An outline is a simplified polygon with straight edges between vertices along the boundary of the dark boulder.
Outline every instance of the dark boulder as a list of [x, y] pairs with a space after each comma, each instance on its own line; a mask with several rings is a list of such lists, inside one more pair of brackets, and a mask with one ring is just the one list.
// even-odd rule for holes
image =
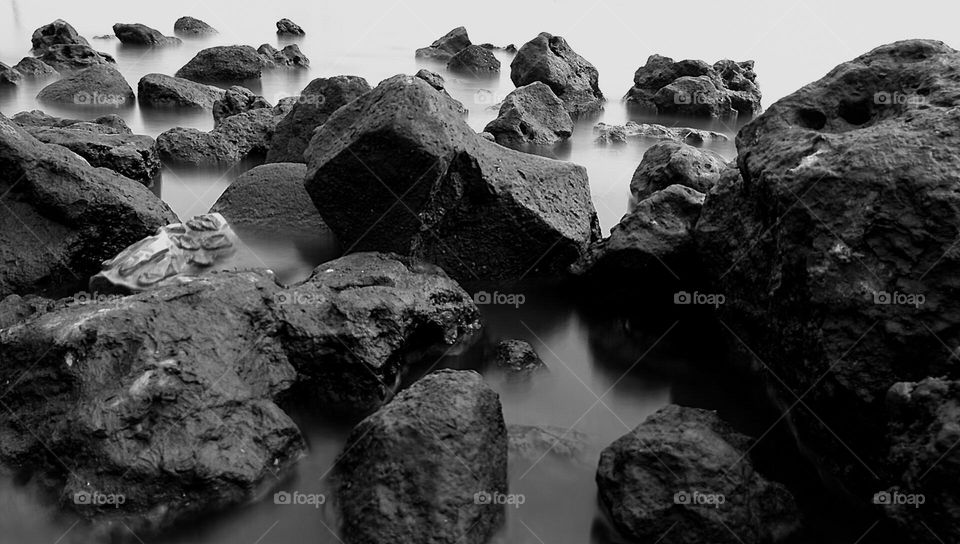
[[260, 78], [266, 62], [255, 49], [249, 46], [241, 45], [233, 46], [217, 46], [202, 50], [176, 73], [176, 77], [183, 78], [202, 83], [238, 83], [248, 80]]
[[546, 84], [565, 103], [567, 110], [574, 119], [584, 115], [592, 115], [602, 110], [604, 98], [598, 84], [598, 72], [595, 67], [571, 48], [564, 38], [544, 32], [522, 46], [511, 63], [511, 79], [518, 88], [538, 81]]
[[472, 75], [483, 75], [499, 73], [501, 65], [500, 61], [488, 50], [476, 45], [470, 45], [457, 53], [447, 62], [447, 69], [453, 72]]
[[37, 94], [37, 100], [41, 102], [72, 104], [83, 107], [98, 108], [111, 108], [130, 107], [134, 104], [135, 96], [133, 91], [120, 72], [112, 66], [104, 65], [95, 65], [47, 85]]
[[390, 542], [429, 543], [438, 542], [476, 544], [486, 543], [504, 520], [504, 505], [484, 498], [506, 494], [508, 449], [507, 433], [498, 396], [475, 372], [442, 370], [422, 378], [377, 412], [360, 422], [351, 433], [336, 465], [337, 495], [342, 517], [344, 539], [355, 544]]
[[0, 295], [56, 292], [86, 282], [87, 277], [98, 269], [102, 261], [110, 258], [126, 246], [152, 233], [161, 226], [177, 221], [175, 214], [158, 198], [142, 185], [106, 169], [90, 167], [87, 162], [63, 147], [41, 143], [17, 124], [0, 115], [0, 166], [6, 174], [3, 178], [3, 204], [10, 212], [0, 215], [0, 263], [8, 263], [0, 268]]
[[59, 19], [51, 23], [43, 26], [34, 31], [31, 39], [33, 52], [38, 55], [45, 53], [51, 46], [58, 45], [80, 45], [89, 46], [89, 42], [81, 36], [79, 34], [72, 25], [63, 20]]
[[257, 95], [247, 88], [240, 86], [232, 86], [215, 101], [213, 105], [213, 114], [215, 122], [218, 125], [225, 118], [247, 112], [252, 110], [273, 107], [264, 97]]
[[428, 47], [417, 49], [415, 57], [442, 62], [447, 62], [457, 53], [471, 45], [467, 30], [462, 26], [454, 29], [435, 41]]
[[493, 134], [497, 142], [506, 146], [513, 147], [525, 144], [550, 145], [566, 140], [571, 136], [574, 128], [573, 122], [563, 103], [545, 83], [535, 82], [515, 90], [508, 94], [501, 105], [498, 117], [487, 125], [483, 131]]
[[416, 74], [416, 76], [422, 79], [439, 91], [445, 91], [445, 81], [441, 75], [426, 69], [421, 69]]
[[633, 174], [630, 185], [632, 196], [638, 201], [642, 201], [656, 192], [675, 184], [683, 185], [701, 193], [707, 193], [717, 182], [727, 167], [724, 158], [712, 151], [699, 149], [683, 143], [668, 141], [653, 146], [646, 151], [642, 161]]
[[513, 339], [500, 341], [496, 347], [496, 357], [495, 361], [498, 368], [507, 373], [510, 377], [523, 379], [528, 378], [534, 374], [548, 369], [534, 349], [527, 341]]
[[232, 183], [211, 208], [210, 213], [221, 213], [233, 226], [252, 226], [261, 229], [285, 233], [317, 233], [328, 229], [304, 187], [306, 168], [305, 164], [287, 163], [273, 163], [259, 166], [245, 172]]
[[73, 72], [95, 66], [101, 65], [116, 66], [116, 61], [109, 55], [96, 51], [87, 45], [77, 44], [68, 44], [64, 45], [53, 45], [47, 48], [43, 54], [39, 57], [41, 61], [62, 73]]
[[0, 85], [17, 85], [20, 81], [22, 77], [21, 73], [12, 68], [6, 64], [0, 63]]
[[438, 265], [460, 280], [479, 279], [561, 275], [599, 233], [585, 169], [579, 166], [510, 150], [481, 138], [465, 122], [449, 99], [418, 77], [396, 76], [336, 111], [316, 133], [306, 153], [309, 168], [306, 186], [319, 210], [345, 247], [355, 250], [374, 249], [413, 255]]
[[801, 519], [794, 498], [783, 485], [765, 479], [755, 468], [749, 456], [751, 439], [734, 431], [713, 412], [669, 405], [651, 416], [629, 433], [617, 440], [602, 452], [596, 478], [600, 498], [618, 529], [630, 540], [671, 544], [769, 544], [789, 541], [801, 528]]
[[155, 47], [174, 45], [181, 45], [181, 39], [174, 37], [169, 37], [164, 35], [159, 31], [139, 23], [133, 24], [116, 23], [113, 26], [114, 33], [121, 43], [128, 45]]
[[186, 79], [159, 74], [147, 74], [138, 82], [138, 101], [141, 106], [156, 108], [178, 108], [198, 110], [212, 110], [215, 103], [224, 96], [225, 91], [215, 86], [202, 84]]
[[76, 153], [85, 159], [91, 166], [107, 168], [122, 175], [148, 186], [155, 180], [160, 172], [161, 165], [155, 140], [147, 135], [119, 134], [107, 134], [90, 131], [74, 125], [74, 127], [59, 128], [49, 127], [24, 127], [33, 137], [44, 143], [60, 145]]
[[218, 33], [213, 27], [201, 20], [189, 16], [185, 16], [178, 19], [174, 24], [174, 31], [178, 36], [189, 37], [199, 37]]
[[317, 128], [324, 124], [336, 110], [370, 90], [370, 86], [365, 79], [355, 76], [337, 76], [329, 78], [319, 78], [314, 80], [304, 88], [290, 112], [277, 126], [270, 141], [270, 148], [265, 162], [286, 162], [305, 163], [304, 153]]
[[308, 68], [310, 64], [309, 59], [303, 54], [298, 45], [294, 44], [288, 45], [279, 50], [268, 44], [262, 44], [257, 51], [264, 62], [264, 67], [269, 68]]
[[58, 71], [38, 58], [32, 57], [25, 57], [13, 67], [18, 72], [25, 77], [34, 78], [40, 78], [58, 75]]
[[293, 36], [304, 36], [306, 33], [302, 28], [291, 20], [286, 18], [284, 18], [276, 22], [277, 32], [278, 35]]
[[[879, 407], [889, 388], [897, 382], [918, 382], [932, 376], [956, 381], [960, 372], [952, 347], [960, 343], [960, 261], [955, 250], [960, 231], [960, 194], [956, 193], [960, 135], [954, 128], [960, 119], [960, 53], [938, 41], [914, 40], [885, 45], [833, 69], [825, 77], [784, 98], [743, 129], [737, 138], [739, 177], [725, 175], [706, 198], [696, 234], [700, 252], [717, 291], [727, 294], [721, 317], [751, 353], [746, 360], [760, 360], [778, 380], [773, 389], [787, 406], [796, 403], [794, 391], [805, 392], [802, 405], [789, 412], [791, 427], [828, 482], [869, 503], [879, 484], [913, 488], [902, 467], [890, 465], [889, 413]], [[924, 520], [933, 533], [952, 536], [960, 522], [955, 509], [928, 516]], [[901, 541], [926, 542], [934, 540], [911, 525], [898, 536]], [[924, 484], [957, 480], [956, 461], [937, 467], [948, 471]]]

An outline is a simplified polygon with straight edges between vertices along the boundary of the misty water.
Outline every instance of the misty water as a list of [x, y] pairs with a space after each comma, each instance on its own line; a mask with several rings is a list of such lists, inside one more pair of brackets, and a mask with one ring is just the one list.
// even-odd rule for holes
[[[632, 83], [633, 72], [653, 53], [713, 62], [721, 58], [755, 59], [765, 105], [820, 76], [836, 64], [880, 44], [908, 34], [950, 36], [957, 33], [950, 20], [928, 21], [923, 33], [910, 16], [896, 21], [897, 37], [870, 28], [851, 36], [845, 30], [857, 17], [856, 9], [814, 0], [789, 8], [738, 3], [688, 2], [681, 5], [610, 1], [538, 2], [536, 7], [518, 2], [309, 2], [168, 1], [157, 3], [123, 2], [38, 2], [0, 1], [0, 61], [12, 65], [28, 54], [32, 30], [59, 17], [68, 21], [99, 50], [113, 55], [132, 88], [147, 73], [173, 74], [201, 49], [215, 45], [286, 45], [275, 34], [274, 21], [287, 16], [305, 28], [307, 36], [295, 41], [311, 61], [310, 70], [268, 71], [252, 89], [272, 102], [297, 94], [314, 78], [345, 74], [363, 76], [373, 85], [390, 76], [428, 68], [444, 75], [449, 93], [470, 109], [469, 124], [478, 131], [496, 116], [496, 103], [514, 88], [509, 78], [510, 54], [496, 51], [504, 69], [498, 77], [480, 80], [454, 76], [437, 65], [416, 62], [413, 52], [456, 26], [466, 25], [474, 43], [523, 44], [542, 30], [564, 36], [576, 51], [596, 65], [608, 104], [600, 117], [579, 123], [569, 144], [541, 153], [587, 167], [594, 201], [605, 234], [629, 207], [629, 180], [652, 140], [634, 140], [622, 145], [595, 144], [592, 126], [598, 122], [618, 124], [635, 119], [619, 100]], [[767, 429], [772, 416], [748, 396], [741, 379], [722, 370], [723, 343], [704, 336], [698, 321], [678, 316], [645, 316], [642, 307], [624, 314], [571, 300], [543, 285], [484, 286], [525, 296], [523, 305], [482, 306], [486, 340], [518, 338], [530, 341], [551, 371], [526, 383], [513, 383], [486, 364], [482, 349], [423, 363], [417, 374], [435, 367], [477, 368], [501, 395], [506, 423], [549, 426], [585, 434], [596, 451], [582, 464], [547, 456], [535, 463], [512, 463], [509, 490], [527, 497], [521, 508], [508, 508], [508, 521], [498, 538], [501, 542], [566, 544], [616, 541], [597, 503], [594, 475], [598, 451], [668, 402], [713, 409], [744, 432], [760, 435]], [[331, 495], [327, 477], [354, 421], [334, 420], [306, 407], [291, 411], [309, 441], [310, 453], [290, 476], [273, 481], [260, 500], [202, 521], [154, 542], [185, 543], [233, 543], [338, 542], [336, 517], [330, 500], [323, 507], [275, 505], [270, 494], [282, 490]], [[0, 540], [7, 542], [56, 542], [75, 521], [47, 507], [34, 487], [10, 479], [0, 482]], [[91, 119], [107, 113], [120, 113], [135, 132], [154, 136], [175, 126], [212, 130], [213, 116], [144, 111], [135, 105], [117, 110], [39, 106], [34, 96], [49, 81], [29, 82], [0, 94], [0, 111], [5, 115], [38, 108], [56, 116]], [[314, 266], [339, 255], [335, 239], [250, 230], [239, 233], [261, 263], [287, 282], [304, 278]], [[184, 219], [206, 212], [243, 169], [221, 172], [164, 171], [154, 190]], [[111, 33], [113, 22], [144, 23], [172, 36], [173, 21], [184, 14], [201, 18], [221, 33], [164, 49], [125, 48], [115, 39], [93, 39]], [[735, 157], [734, 127], [719, 126], [732, 140], [711, 148], [727, 158]]]

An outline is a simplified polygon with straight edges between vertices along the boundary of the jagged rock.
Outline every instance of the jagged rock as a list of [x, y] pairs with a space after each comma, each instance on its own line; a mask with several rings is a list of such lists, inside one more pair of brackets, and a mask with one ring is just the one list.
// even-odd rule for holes
[[[720, 310], [724, 322], [761, 361], [784, 382], [775, 389], [787, 404], [795, 401], [791, 391], [808, 392], [788, 418], [802, 446], [831, 484], [868, 503], [878, 487], [901, 486], [905, 492], [939, 494], [939, 483], [950, 477], [926, 478], [917, 489], [899, 466], [890, 466], [889, 414], [878, 405], [894, 382], [917, 382], [931, 376], [954, 380], [960, 377], [954, 352], [943, 347], [960, 344], [960, 292], [956, 279], [960, 271], [955, 245], [960, 232], [960, 197], [955, 190], [960, 134], [953, 129], [960, 120], [960, 53], [938, 41], [912, 40], [882, 46], [839, 66], [823, 77], [775, 103], [768, 111], [743, 128], [737, 140], [739, 176], [723, 176], [706, 199], [696, 233], [698, 247], [717, 292], [725, 293], [728, 301]], [[930, 531], [916, 531], [912, 525], [893, 537], [903, 542], [937, 542], [929, 533], [953, 536], [960, 522], [955, 509], [924, 517]], [[956, 463], [944, 466], [956, 476]]]
[[283, 233], [304, 232], [314, 234], [328, 229], [305, 189], [303, 184], [306, 173], [306, 165], [293, 163], [274, 163], [259, 166], [247, 171], [235, 180], [211, 208], [211, 213], [220, 213], [233, 225], [241, 226], [248, 225]]
[[481, 138], [461, 119], [460, 114], [447, 98], [420, 78], [397, 75], [336, 111], [316, 133], [306, 153], [309, 169], [305, 185], [318, 209], [345, 247], [385, 250], [411, 254], [438, 265], [457, 279], [516, 278], [527, 275], [548, 276], [562, 273], [597, 235], [599, 230], [585, 170], [579, 166], [510, 150]]
[[656, 192], [675, 184], [691, 188], [700, 193], [707, 193], [719, 180], [727, 166], [724, 158], [713, 151], [698, 149], [683, 143], [668, 141], [653, 146], [646, 151], [631, 180], [630, 189], [633, 196], [637, 201], [643, 200]]
[[41, 61], [62, 73], [73, 72], [95, 66], [102, 65], [115, 66], [116, 62], [110, 55], [96, 51], [87, 45], [77, 44], [68, 44], [64, 45], [53, 45], [48, 47], [43, 54], [39, 57]]
[[767, 480], [755, 468], [749, 456], [751, 439], [734, 431], [712, 411], [669, 405], [648, 418], [631, 432], [617, 440], [602, 452], [596, 477], [600, 499], [608, 510], [615, 525], [631, 540], [680, 544], [709, 542], [719, 544], [760, 544], [786, 542], [797, 534], [801, 526], [801, 517], [793, 497], [783, 485]]
[[434, 72], [424, 69], [422, 69], [417, 72], [416, 76], [422, 79], [439, 91], [445, 91], [445, 81], [442, 76]]
[[135, 98], [134, 92], [118, 70], [112, 66], [104, 65], [95, 65], [47, 85], [37, 94], [37, 100], [41, 102], [72, 104], [85, 107], [128, 107], [133, 105]]
[[535, 82], [515, 90], [508, 94], [501, 105], [498, 117], [487, 125], [484, 131], [493, 134], [497, 142], [506, 146], [518, 146], [524, 144], [548, 145], [563, 141], [571, 137], [574, 127], [573, 122], [563, 103], [545, 83]]
[[87, 162], [63, 147], [41, 143], [14, 122], [0, 115], [0, 160], [5, 172], [2, 181], [3, 204], [9, 213], [0, 214], [0, 289], [0, 297], [10, 294], [49, 293], [71, 289], [99, 268], [101, 262], [163, 225], [177, 221], [176, 215], [158, 198], [142, 185], [109, 170], [90, 167]]
[[599, 112], [603, 107], [604, 98], [598, 84], [598, 72], [595, 67], [571, 48], [564, 38], [544, 32], [522, 46], [511, 63], [511, 79], [518, 88], [538, 81], [546, 84], [565, 103], [567, 110], [574, 119]]
[[499, 73], [501, 64], [499, 60], [488, 50], [476, 45], [470, 45], [457, 53], [447, 62], [447, 69], [454, 72], [476, 75]]
[[671, 140], [697, 146], [710, 142], [714, 143], [729, 141], [729, 137], [721, 133], [705, 130], [682, 127], [668, 127], [657, 124], [638, 123], [630, 121], [623, 125], [609, 125], [601, 122], [594, 126], [595, 139], [596, 143], [605, 144], [612, 144], [627, 143], [630, 139], [643, 138], [648, 138], [660, 140]]
[[178, 38], [165, 36], [159, 31], [139, 23], [133, 24], [116, 23], [113, 26], [114, 33], [122, 44], [131, 45], [157, 47], [162, 46], [179, 45], [183, 42]]
[[265, 66], [265, 61], [256, 50], [249, 46], [241, 45], [212, 47], [202, 50], [176, 73], [176, 77], [183, 78], [202, 83], [242, 82], [246, 80], [259, 79]]
[[129, 135], [133, 134], [132, 130], [128, 127], [122, 117], [114, 114], [102, 116], [92, 121], [58, 118], [47, 114], [39, 110], [33, 110], [29, 112], [21, 112], [13, 116], [12, 120], [29, 131], [31, 128], [38, 127], [68, 128], [74, 130], [92, 132], [98, 134], [124, 134]]
[[189, 16], [185, 16], [178, 19], [174, 25], [174, 31], [176, 35], [187, 37], [196, 37], [218, 33], [213, 27], [201, 20]]
[[268, 44], [263, 44], [258, 48], [258, 52], [264, 60], [265, 67], [272, 68], [308, 68], [310, 64], [309, 59], [304, 55], [296, 44], [287, 45], [281, 51]]
[[22, 77], [20, 73], [6, 64], [0, 63], [0, 85], [15, 85], [19, 83]]
[[36, 57], [24, 57], [20, 62], [13, 67], [14, 69], [25, 77], [38, 78], [58, 75], [57, 70]]
[[81, 36], [70, 24], [63, 20], [58, 19], [53, 22], [43, 26], [34, 31], [31, 39], [33, 52], [38, 55], [45, 53], [51, 46], [60, 45], [80, 45], [89, 46], [89, 42]]
[[270, 147], [266, 159], [266, 163], [283, 162], [305, 163], [304, 153], [314, 133], [336, 110], [370, 90], [370, 86], [364, 78], [353, 76], [335, 76], [337, 77], [315, 79], [303, 89], [289, 114], [279, 122], [270, 141]]
[[537, 373], [548, 369], [536, 352], [532, 345], [525, 341], [512, 339], [500, 341], [496, 347], [496, 366], [513, 378], [525, 379]]
[[483, 496], [506, 493], [508, 448], [506, 429], [498, 396], [474, 371], [441, 370], [422, 378], [379, 411], [360, 422], [351, 433], [336, 464], [337, 494], [343, 521], [343, 536], [347, 541], [359, 544], [382, 542], [461, 542], [465, 544], [480, 544], [487, 541], [504, 520], [503, 505], [478, 499]]
[[153, 73], [145, 76], [138, 82], [138, 100], [141, 106], [156, 108], [179, 108], [199, 110], [213, 109], [215, 102], [224, 97], [225, 91], [215, 86], [202, 84], [186, 79]]
[[278, 35], [298, 36], [304, 36], [305, 32], [301, 27], [289, 19], [284, 18], [276, 22], [277, 32]]
[[87, 130], [81, 125], [74, 125], [63, 128], [45, 127], [24, 127], [24, 129], [41, 142], [59, 145], [69, 149], [85, 159], [91, 166], [107, 168], [136, 181], [149, 186], [158, 176], [162, 166], [159, 158], [155, 140], [149, 136], [120, 133], [109, 133]]
[[442, 62], [447, 62], [457, 53], [471, 45], [466, 28], [461, 26], [454, 29], [435, 41], [428, 47], [417, 49], [415, 57]]
[[239, 86], [232, 86], [219, 98], [213, 103], [213, 115], [216, 124], [219, 124], [224, 118], [257, 109], [273, 107], [264, 97], [257, 95], [247, 88]]

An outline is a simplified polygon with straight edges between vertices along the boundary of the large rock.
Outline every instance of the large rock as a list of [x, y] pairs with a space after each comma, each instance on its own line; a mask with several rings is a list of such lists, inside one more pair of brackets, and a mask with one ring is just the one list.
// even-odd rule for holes
[[631, 180], [630, 187], [633, 197], [638, 201], [643, 200], [656, 192], [675, 184], [683, 185], [702, 193], [707, 193], [715, 185], [726, 168], [725, 159], [712, 151], [699, 149], [683, 143], [668, 141], [653, 146], [646, 151]]
[[460, 114], [447, 98], [419, 77], [395, 76], [337, 111], [316, 133], [306, 153], [309, 168], [306, 186], [320, 212], [346, 248], [385, 250], [414, 255], [439, 265], [459, 280], [557, 275], [579, 257], [586, 245], [599, 234], [585, 169], [579, 166], [510, 150], [481, 138], [461, 119]]
[[538, 81], [546, 84], [564, 102], [569, 113], [574, 118], [584, 115], [592, 115], [602, 110], [604, 98], [598, 84], [598, 72], [595, 67], [571, 48], [564, 38], [544, 32], [522, 46], [511, 64], [511, 79], [518, 88]]
[[435, 41], [428, 47], [417, 49], [415, 56], [421, 58], [443, 62], [447, 62], [457, 53], [471, 45], [467, 30], [462, 26], [454, 29], [449, 32]]
[[189, 16], [185, 16], [178, 19], [174, 24], [174, 32], [179, 36], [194, 38], [218, 33], [213, 27], [201, 20]]
[[264, 67], [269, 68], [308, 68], [310, 64], [309, 59], [303, 54], [298, 45], [292, 44], [286, 46], [279, 50], [268, 44], [263, 44], [256, 50], [264, 62]]
[[63, 292], [75, 287], [99, 268], [102, 261], [110, 258], [126, 246], [152, 233], [161, 226], [178, 221], [176, 215], [158, 198], [142, 185], [109, 170], [91, 167], [77, 155], [60, 146], [43, 144], [10, 120], [0, 116], [0, 163], [5, 173], [1, 182], [5, 212], [0, 217], [0, 293], [0, 297], [12, 294]]
[[672, 185], [654, 193], [637, 204], [611, 231], [610, 236], [591, 246], [583, 258], [574, 265], [573, 271], [605, 289], [638, 294], [644, 296], [661, 296], [660, 304], [671, 304], [677, 289], [697, 285], [701, 275], [693, 233], [704, 199], [703, 194], [682, 185]]
[[594, 126], [595, 142], [601, 144], [619, 144], [626, 143], [630, 140], [647, 138], [655, 140], [670, 140], [696, 146], [711, 143], [726, 142], [731, 139], [726, 135], [718, 132], [685, 127], [669, 127], [657, 124], [639, 123], [630, 121], [623, 125], [611, 125], [601, 122]]
[[169, 37], [164, 35], [159, 31], [139, 23], [131, 24], [117, 23], [113, 25], [114, 33], [121, 43], [128, 45], [155, 47], [174, 45], [181, 45], [181, 39], [174, 37]]
[[793, 497], [784, 486], [766, 479], [756, 470], [749, 456], [751, 440], [733, 430], [713, 412], [670, 405], [651, 416], [629, 433], [617, 440], [602, 452], [596, 477], [600, 498], [618, 529], [631, 541], [689, 544], [708, 542], [718, 544], [769, 544], [788, 541], [800, 529], [800, 515]]
[[232, 46], [217, 46], [202, 50], [195, 56], [174, 75], [179, 77], [202, 83], [238, 83], [248, 80], [259, 79], [265, 66], [265, 61], [255, 49], [249, 46], [241, 45]]
[[757, 84], [753, 61], [736, 62], [729, 60], [720, 60], [712, 66], [701, 60], [685, 60], [677, 61], [661, 55], [651, 55], [645, 64], [635, 72], [634, 85], [625, 96], [627, 102], [648, 114], [657, 114], [731, 120], [737, 120], [743, 124], [761, 113], [761, 93]]
[[178, 108], [198, 110], [209, 110], [213, 108], [215, 102], [224, 97], [225, 91], [215, 86], [202, 84], [186, 79], [153, 73], [145, 75], [138, 83], [138, 101], [141, 106], [156, 108]]
[[[906, 493], [940, 494], [939, 483], [958, 479], [957, 460], [939, 465], [940, 477], [913, 482], [889, 462], [888, 413], [879, 405], [894, 382], [918, 382], [930, 376], [956, 380], [960, 372], [952, 346], [960, 344], [960, 261], [955, 250], [960, 231], [960, 195], [956, 194], [960, 136], [954, 128], [960, 120], [960, 53], [937, 41], [912, 40], [882, 46], [834, 69], [825, 77], [784, 98], [742, 130], [737, 140], [739, 176], [724, 176], [707, 197], [697, 228], [698, 245], [718, 291], [727, 294], [722, 319], [781, 382], [774, 383], [785, 405], [796, 405], [795, 392], [804, 392], [802, 403], [788, 414], [804, 450], [821, 466], [822, 473], [855, 496], [869, 501], [879, 486], [901, 485]], [[924, 517], [933, 534], [951, 535], [960, 522], [954, 509], [946, 514]], [[937, 542], [911, 524], [898, 538], [911, 542]]]
[[223, 214], [232, 225], [247, 226], [289, 234], [300, 232], [315, 234], [328, 229], [304, 187], [306, 168], [305, 164], [287, 163], [273, 163], [259, 166], [245, 172], [230, 185], [209, 211]]
[[107, 168], [129, 178], [149, 186], [160, 173], [161, 165], [155, 140], [147, 135], [119, 134], [106, 134], [69, 126], [65, 128], [43, 127], [24, 127], [30, 134], [41, 142], [63, 146], [84, 158], [91, 166]]
[[41, 102], [71, 104], [83, 107], [100, 108], [110, 108], [131, 107], [134, 103], [135, 95], [132, 89], [118, 70], [112, 66], [106, 65], [95, 65], [52, 83], [41, 89], [37, 96], [37, 100]]
[[484, 498], [504, 495], [507, 490], [508, 440], [498, 395], [474, 371], [441, 370], [422, 378], [379, 411], [360, 422], [351, 433], [336, 465], [337, 495], [343, 520], [342, 533], [345, 540], [355, 544], [371, 544], [384, 542], [481, 544], [488, 541], [504, 519], [504, 504]]
[[40, 57], [41, 61], [60, 72], [65, 73], [81, 70], [94, 66], [103, 65], [115, 66], [116, 62], [110, 55], [96, 51], [87, 45], [79, 44], [64, 44], [49, 46]]
[[276, 22], [277, 35], [292, 36], [304, 36], [306, 33], [301, 27], [288, 18], [283, 18]]
[[499, 73], [501, 65], [500, 61], [487, 49], [477, 45], [470, 45], [455, 54], [447, 63], [447, 69], [452, 72], [478, 76]]
[[73, 26], [63, 20], [59, 19], [51, 23], [43, 26], [34, 31], [31, 39], [33, 52], [38, 55], [45, 53], [51, 46], [58, 45], [72, 45], [72, 44], [89, 46], [89, 42], [78, 33]]
[[515, 90], [508, 94], [501, 105], [498, 117], [487, 125], [483, 131], [493, 134], [497, 142], [506, 146], [513, 147], [525, 144], [550, 145], [563, 141], [571, 137], [574, 127], [573, 122], [563, 103], [545, 83], [535, 82]]
[[273, 107], [263, 96], [257, 95], [252, 91], [242, 86], [231, 86], [223, 95], [217, 99], [213, 105], [213, 115], [216, 125], [226, 118], [253, 110]]
[[270, 148], [265, 162], [286, 162], [305, 163], [304, 154], [316, 129], [325, 123], [336, 110], [370, 90], [370, 86], [365, 79], [355, 76], [337, 76], [329, 78], [319, 78], [314, 80], [303, 89], [289, 114], [278, 124], [270, 142]]

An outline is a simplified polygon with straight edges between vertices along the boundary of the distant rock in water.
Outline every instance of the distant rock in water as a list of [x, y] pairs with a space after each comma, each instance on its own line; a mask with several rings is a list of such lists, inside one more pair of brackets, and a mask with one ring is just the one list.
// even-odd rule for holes
[[159, 108], [178, 108], [196, 110], [212, 110], [216, 101], [222, 98], [225, 94], [224, 90], [214, 86], [199, 83], [186, 79], [159, 74], [148, 74], [139, 81], [137, 94], [139, 103], [142, 107]]
[[94, 50], [86, 45], [68, 44], [66, 45], [53, 45], [48, 47], [40, 58], [41, 61], [62, 73], [77, 71], [98, 65], [117, 65], [112, 56]]
[[363, 420], [353, 429], [336, 464], [337, 497], [343, 521], [343, 539], [356, 544], [390, 542], [484, 544], [504, 521], [504, 505], [492, 498], [507, 493], [508, 438], [498, 395], [473, 371], [440, 370], [420, 379], [377, 412]]
[[712, 411], [669, 405], [649, 417], [632, 431], [617, 440], [602, 452], [596, 477], [600, 500], [608, 510], [615, 525], [630, 541], [651, 542], [659, 540], [668, 544], [773, 544], [791, 542], [801, 529], [801, 516], [793, 496], [783, 485], [768, 480], [756, 470], [749, 456], [752, 439], [736, 432]]
[[259, 47], [257, 51], [263, 59], [265, 68], [305, 68], [309, 67], [310, 63], [309, 59], [303, 54], [298, 45], [294, 44], [288, 45], [279, 50], [268, 44], [264, 44]]
[[284, 18], [276, 22], [277, 32], [278, 35], [296, 36], [304, 36], [306, 33], [301, 27], [288, 18]]
[[174, 31], [178, 36], [189, 37], [200, 37], [206, 35], [219, 33], [213, 27], [201, 20], [189, 16], [185, 16], [178, 19], [174, 25]]
[[325, 123], [337, 109], [369, 91], [370, 87], [365, 79], [355, 76], [337, 76], [329, 78], [319, 78], [314, 80], [303, 89], [288, 115], [279, 122], [270, 140], [270, 147], [266, 159], [266, 163], [281, 162], [306, 163], [304, 154], [317, 128]]
[[139, 23], [131, 24], [117, 23], [113, 25], [114, 33], [122, 44], [155, 47], [175, 45], [180, 45], [182, 41], [178, 38], [165, 36], [159, 31]]
[[501, 105], [498, 117], [487, 125], [484, 131], [492, 134], [498, 143], [509, 147], [526, 144], [549, 145], [564, 141], [572, 135], [574, 124], [563, 103], [545, 83], [535, 82], [515, 90], [508, 94]]
[[232, 86], [219, 98], [215, 102], [213, 106], [213, 115], [216, 125], [226, 118], [253, 110], [273, 107], [263, 96], [257, 95], [247, 88], [240, 86]]
[[467, 30], [462, 26], [454, 29], [435, 41], [428, 47], [417, 49], [415, 57], [434, 61], [447, 62], [457, 53], [471, 45]]
[[13, 116], [12, 120], [29, 131], [30, 128], [39, 127], [68, 128], [74, 130], [80, 130], [100, 134], [134, 134], [122, 117], [114, 114], [102, 116], [92, 121], [60, 118], [48, 115], [40, 110], [33, 110], [28, 112], [21, 112]]
[[564, 38], [544, 32], [522, 46], [511, 64], [511, 79], [518, 88], [538, 81], [546, 84], [565, 104], [568, 112], [574, 119], [595, 114], [603, 109], [604, 98], [598, 84], [598, 72], [595, 67], [571, 48]]
[[70, 104], [82, 107], [97, 108], [110, 108], [133, 107], [135, 99], [135, 95], [132, 89], [117, 69], [109, 65], [95, 65], [49, 84], [38, 93], [37, 98], [39, 102]]
[[[315, 134], [306, 153], [309, 169], [305, 184], [319, 210], [345, 247], [357, 250], [380, 250], [412, 255], [438, 265], [459, 280], [560, 276], [599, 233], [585, 169], [579, 166], [510, 150], [483, 139], [467, 125], [450, 99], [418, 77], [395, 76], [336, 111]], [[396, 204], [402, 194], [402, 207]]]
[[249, 226], [284, 234], [315, 234], [329, 230], [303, 186], [307, 168], [304, 164], [286, 163], [273, 163], [258, 166], [240, 175], [224, 192], [211, 209], [210, 213], [220, 213], [234, 226]]
[[736, 62], [729, 60], [720, 60], [712, 66], [700, 60], [684, 60], [676, 62], [671, 58], [658, 55], [648, 57], [647, 63], [636, 71], [633, 86], [625, 97], [627, 103], [650, 115], [666, 115], [730, 121], [730, 119], [744, 124], [760, 114], [762, 96], [756, 81], [753, 61]]
[[479, 75], [499, 73], [501, 65], [500, 61], [488, 50], [476, 45], [470, 45], [455, 54], [447, 63], [447, 69], [452, 72], [456, 72], [464, 74]]
[[496, 364], [498, 368], [508, 373], [511, 378], [520, 379], [528, 378], [536, 373], [548, 370], [546, 366], [533, 347], [527, 341], [512, 339], [500, 341], [496, 347]]
[[240, 83], [247, 80], [259, 79], [266, 63], [257, 50], [249, 46], [241, 45], [221, 46], [208, 48], [201, 51], [175, 74], [178, 77], [202, 83]]
[[640, 164], [635, 171], [630, 184], [631, 193], [637, 201], [642, 201], [656, 192], [675, 184], [686, 186], [700, 193], [707, 193], [716, 184], [727, 167], [725, 159], [713, 151], [699, 149], [679, 142], [667, 141], [653, 146], [646, 151]]
[[78, 33], [73, 26], [61, 19], [58, 19], [53, 22], [43, 26], [34, 31], [31, 39], [33, 54], [42, 55], [52, 46], [57, 45], [82, 45], [89, 46], [89, 42]]
[[698, 129], [682, 127], [669, 127], [657, 124], [638, 123], [630, 121], [623, 125], [610, 125], [601, 122], [594, 126], [595, 142], [601, 144], [619, 144], [626, 143], [632, 139], [647, 138], [661, 140], [671, 140], [697, 146], [707, 143], [725, 142], [731, 139], [722, 133]]
[[38, 58], [32, 57], [25, 57], [12, 68], [27, 78], [39, 78], [59, 75], [58, 71]]

